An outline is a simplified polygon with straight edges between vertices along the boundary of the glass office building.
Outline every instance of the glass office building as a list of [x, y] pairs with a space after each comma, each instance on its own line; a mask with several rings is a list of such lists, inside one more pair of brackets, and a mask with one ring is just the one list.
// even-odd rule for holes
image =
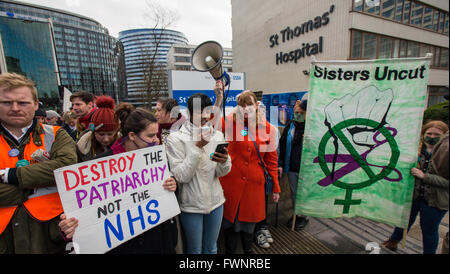
[[44, 104], [44, 107], [56, 107], [59, 103], [58, 83], [56, 71], [57, 70], [52, 37], [51, 26], [49, 22], [27, 22], [17, 19], [4, 17], [0, 17], [0, 34], [3, 53], [1, 57], [7, 72], [22, 74], [33, 80], [37, 86], [39, 100]]
[[27, 21], [35, 21], [48, 20], [52, 23], [54, 34], [54, 40], [59, 74], [62, 84], [72, 91], [86, 90], [98, 95], [103, 94], [109, 95], [116, 99], [118, 93], [117, 88], [116, 63], [114, 53], [117, 40], [109, 35], [108, 30], [98, 22], [90, 18], [80, 15], [61, 10], [16, 1], [0, 0], [0, 17], [4, 17], [20, 19]]
[[[167, 56], [170, 49], [174, 44], [182, 44], [187, 45], [188, 41], [184, 34], [180, 32], [167, 29], [131, 29], [119, 33], [119, 39], [122, 43], [124, 47], [125, 59], [125, 67], [127, 79], [128, 101], [135, 105], [140, 105], [145, 104], [145, 94], [148, 93], [150, 84], [148, 69], [159, 69], [163, 71], [160, 75], [165, 76], [165, 85], [160, 85], [161, 89], [157, 91], [163, 96], [167, 96], [168, 92], [167, 75]], [[149, 68], [149, 64], [154, 64], [153, 68]]]

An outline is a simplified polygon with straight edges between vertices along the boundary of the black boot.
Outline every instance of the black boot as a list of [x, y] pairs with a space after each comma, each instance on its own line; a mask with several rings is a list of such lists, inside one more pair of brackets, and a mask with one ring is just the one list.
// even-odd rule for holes
[[253, 243], [253, 233], [248, 233], [241, 231], [241, 238], [244, 254], [254, 254], [252, 247]]
[[239, 232], [235, 232], [233, 228], [233, 227], [229, 228], [224, 230], [225, 250], [225, 254], [235, 254], [239, 237]]

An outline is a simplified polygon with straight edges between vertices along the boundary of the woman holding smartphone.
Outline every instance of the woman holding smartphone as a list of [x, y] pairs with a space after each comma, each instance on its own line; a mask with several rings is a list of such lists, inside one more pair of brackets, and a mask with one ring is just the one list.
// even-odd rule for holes
[[166, 146], [168, 159], [172, 173], [179, 185], [178, 199], [181, 211], [180, 220], [186, 241], [186, 254], [217, 254], [217, 242], [223, 217], [223, 205], [225, 200], [219, 177], [225, 176], [231, 169], [231, 162], [227, 148], [223, 147], [222, 153], [215, 151], [218, 145], [225, 143], [224, 135], [213, 128], [210, 121], [212, 116], [210, 111], [212, 107], [212, 101], [204, 94], [198, 93], [191, 96], [188, 100], [188, 108], [190, 117], [177, 132], [172, 133], [168, 136]]

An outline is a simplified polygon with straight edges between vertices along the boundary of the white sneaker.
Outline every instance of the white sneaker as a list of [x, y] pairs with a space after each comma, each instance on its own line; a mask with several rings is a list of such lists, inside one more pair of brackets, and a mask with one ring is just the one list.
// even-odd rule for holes
[[256, 231], [255, 237], [256, 235], [256, 242], [258, 245], [259, 246], [263, 248], [269, 248], [270, 246], [270, 245], [267, 241], [266, 237], [262, 231], [261, 230], [257, 232]]
[[260, 230], [264, 235], [265, 236], [268, 243], [273, 243], [273, 241], [274, 241], [270, 232], [268, 229], [264, 229]]

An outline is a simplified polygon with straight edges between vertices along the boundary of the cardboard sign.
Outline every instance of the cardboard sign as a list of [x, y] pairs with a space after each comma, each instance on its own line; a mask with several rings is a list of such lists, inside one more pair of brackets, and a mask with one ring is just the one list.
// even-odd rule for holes
[[174, 193], [164, 189], [162, 184], [170, 175], [164, 146], [155, 146], [153, 147], [132, 151], [61, 168], [54, 171], [57, 187], [65, 213], [68, 218], [75, 217], [80, 221], [73, 238], [76, 253], [104, 253], [179, 214], [180, 210]]

